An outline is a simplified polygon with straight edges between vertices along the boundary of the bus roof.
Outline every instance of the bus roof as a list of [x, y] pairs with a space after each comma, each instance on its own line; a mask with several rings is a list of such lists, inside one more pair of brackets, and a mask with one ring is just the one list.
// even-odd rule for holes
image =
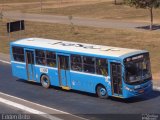
[[104, 56], [117, 57], [121, 57], [128, 56], [136, 54], [138, 54], [143, 53], [148, 51], [142, 50], [131, 49], [125, 48], [114, 47], [108, 46], [98, 45], [82, 43], [74, 42], [64, 41], [60, 40], [56, 40], [40, 38], [26, 38], [24, 39], [18, 40], [14, 42], [12, 42], [12, 45], [24, 46], [28, 46], [42, 48], [52, 49], [56, 50], [72, 52], [78, 53], [82, 53], [96, 55]]

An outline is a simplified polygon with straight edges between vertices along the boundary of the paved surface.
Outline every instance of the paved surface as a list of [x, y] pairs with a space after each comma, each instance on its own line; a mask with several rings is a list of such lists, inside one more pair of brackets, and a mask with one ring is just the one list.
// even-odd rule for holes
[[[106, 20], [90, 18], [86, 18], [74, 17], [72, 21], [75, 25], [84, 26], [96, 27], [105, 28], [111, 28], [124, 29], [128, 28], [126, 29], [133, 29], [137, 27], [141, 27], [149, 25], [150, 24], [137, 22], [136, 23], [134, 22], [127, 22], [116, 20]], [[4, 18], [15, 19], [22, 19], [30, 21], [44, 22], [51, 23], [70, 24], [70, 22], [68, 16], [62, 16], [50, 15], [34, 14], [25, 13], [15, 12], [4, 12], [3, 14]]]
[[[18, 98], [14, 96], [13, 96], [0, 92], [0, 100], [0, 107], [4, 108], [4, 110], [2, 109], [1, 108], [0, 113], [11, 114], [28, 114], [32, 117], [37, 116], [40, 118], [42, 118], [51, 120], [55, 119], [53, 120], [66, 120], [68, 119], [73, 120], [71, 119], [76, 120], [86, 120], [86, 119], [67, 113], [66, 113], [62, 111], [51, 108], [49, 108], [45, 106], [38, 104], [33, 103], [29, 101], [27, 101], [23, 99]], [[15, 111], [11, 110], [14, 109], [15, 109]], [[5, 103], [3, 104], [1, 104], [1, 103]], [[3, 106], [6, 105], [5, 107]], [[8, 106], [9, 105], [11, 106]], [[25, 112], [26, 111], [28, 112]]]
[[8, 54], [0, 53], [0, 60], [8, 61], [9, 63], [10, 59], [10, 56]]
[[1, 107], [0, 111], [1, 115], [2, 113], [9, 114], [13, 114], [11, 113], [20, 114], [26, 114], [28, 113], [14, 107], [12, 107], [8, 105], [0, 103], [0, 109]]
[[43, 88], [40, 84], [25, 82], [23, 80], [13, 77], [11, 73], [11, 66], [8, 64], [4, 64], [0, 62], [0, 91], [7, 94], [15, 96], [43, 105], [74, 114], [78, 115], [79, 116], [91, 119], [97, 119], [100, 117], [96, 116], [93, 115], [97, 114], [129, 114], [150, 113], [160, 113], [160, 92], [156, 91], [154, 91], [150, 94], [144, 95], [140, 97], [125, 100], [113, 98], [107, 99], [100, 99], [98, 98], [94, 95], [76, 91], [64, 91], [59, 88], [53, 87], [55, 88], [47, 89]]
[[[35, 115], [28, 113], [24, 111], [11, 106], [4, 104], [0, 103], [0, 120], [6, 119], [4, 118], [8, 115], [14, 115], [18, 116], [19, 115], [23, 115], [23, 118], [30, 118], [30, 120], [49, 120], [43, 117], [38, 116], [40, 115]], [[21, 120], [23, 120], [22, 118]]]

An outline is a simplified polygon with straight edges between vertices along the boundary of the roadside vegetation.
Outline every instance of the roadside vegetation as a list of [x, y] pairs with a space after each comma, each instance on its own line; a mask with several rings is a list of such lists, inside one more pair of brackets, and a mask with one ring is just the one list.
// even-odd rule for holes
[[53, 8], [60, 8], [69, 6], [71, 7], [79, 5], [85, 5], [89, 4], [91, 5], [96, 3], [100, 3], [106, 1], [112, 1], [110, 0], [0, 0], [0, 10], [2, 7], [5, 11], [12, 10], [17, 11], [26, 12], [30, 11], [35, 10], [40, 13], [42, 12], [41, 9], [41, 7], [44, 11], [44, 9]]
[[[133, 7], [127, 6], [129, 5], [124, 4], [123, 0], [116, 0], [116, 5], [114, 4], [114, 0], [80, 0], [82, 1], [76, 0], [42, 0], [42, 10], [41, 12], [41, 7], [40, 0], [32, 0], [34, 1], [28, 0], [5, 0], [5, 5], [3, 5], [3, 8], [5, 11], [10, 10], [15, 10], [21, 12], [46, 14], [55, 15], [59, 15], [72, 16], [96, 18], [103, 19], [109, 19], [120, 20], [138, 22], [145, 22], [149, 23], [150, 19], [149, 10], [141, 8], [137, 9]], [[155, 24], [160, 22], [160, 8], [156, 9], [153, 9], [153, 14]], [[2, 9], [2, 1], [4, 0], [0, 0], [0, 6]], [[9, 4], [10, 1], [17, 3], [15, 4]], [[8, 6], [7, 4], [8, 1]], [[36, 2], [38, 3], [33, 3]], [[23, 4], [26, 3], [28, 4]]]
[[138, 8], [142, 8], [148, 10], [149, 10], [150, 14], [150, 30], [154, 29], [153, 28], [153, 18], [154, 20], [153, 13], [153, 9], [155, 9], [160, 8], [160, 1], [158, 0], [125, 0], [125, 3], [131, 6], [132, 7]]
[[[70, 16], [70, 15], [80, 17], [87, 17], [103, 19], [109, 19], [120, 20], [138, 22], [150, 22], [150, 16], [148, 12], [150, 10], [148, 10], [141, 8], [137, 9], [133, 7], [128, 6], [125, 4], [119, 4], [115, 5], [114, 6], [113, 1], [108, 1], [106, 2], [102, 2], [93, 4], [79, 5], [73, 6], [59, 7], [55, 8], [44, 6], [44, 8], [42, 12], [43, 14], [57, 15], [61, 15]], [[153, 15], [155, 23], [156, 23], [160, 22], [160, 10], [159, 8], [157, 9], [153, 9]], [[40, 9], [28, 9], [28, 10], [24, 12], [37, 13], [41, 13], [41, 11], [38, 10]]]
[[[18, 3], [31, 2], [40, 2], [40, 0], [0, 0], [0, 3]], [[57, 1], [55, 0], [43, 0], [44, 2], [49, 1]]]

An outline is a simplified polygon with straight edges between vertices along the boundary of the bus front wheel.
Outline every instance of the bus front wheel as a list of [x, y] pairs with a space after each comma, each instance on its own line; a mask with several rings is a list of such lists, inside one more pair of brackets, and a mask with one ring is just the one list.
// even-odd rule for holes
[[48, 76], [46, 75], [42, 75], [41, 78], [41, 83], [44, 88], [49, 88], [50, 86], [50, 81]]
[[98, 85], [96, 91], [97, 94], [99, 98], [105, 99], [108, 98], [108, 94], [106, 88], [102, 85]]

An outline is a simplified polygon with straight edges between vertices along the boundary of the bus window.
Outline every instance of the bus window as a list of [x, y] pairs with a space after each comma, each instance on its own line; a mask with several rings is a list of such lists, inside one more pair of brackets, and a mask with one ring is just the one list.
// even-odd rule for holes
[[84, 56], [83, 59], [83, 64], [84, 72], [91, 73], [95, 73], [95, 58], [93, 57], [88, 57]]
[[41, 50], [36, 50], [36, 64], [41, 65], [46, 65], [45, 55], [45, 51]]
[[14, 61], [23, 62], [24, 62], [24, 49], [21, 47], [12, 47], [12, 49]]
[[34, 64], [34, 56], [33, 51], [26, 51], [27, 56], [27, 60], [28, 64]]
[[47, 66], [52, 67], [56, 67], [56, 56], [55, 52], [47, 51], [46, 52], [46, 60]]
[[108, 74], [108, 63], [106, 59], [97, 58], [96, 61], [96, 72], [97, 74], [107, 76]]
[[142, 82], [151, 78], [152, 77], [151, 72], [150, 65], [149, 54], [144, 55], [146, 54], [144, 54], [142, 58], [138, 58], [137, 60], [127, 61], [125, 64], [126, 77], [126, 81], [127, 83], [131, 83], [133, 84], [138, 82]]
[[82, 71], [82, 60], [80, 55], [71, 55], [71, 69], [77, 71]]
[[58, 56], [59, 58], [59, 68], [65, 70], [69, 70], [70, 69], [69, 66], [69, 57], [67, 56], [60, 55]]

